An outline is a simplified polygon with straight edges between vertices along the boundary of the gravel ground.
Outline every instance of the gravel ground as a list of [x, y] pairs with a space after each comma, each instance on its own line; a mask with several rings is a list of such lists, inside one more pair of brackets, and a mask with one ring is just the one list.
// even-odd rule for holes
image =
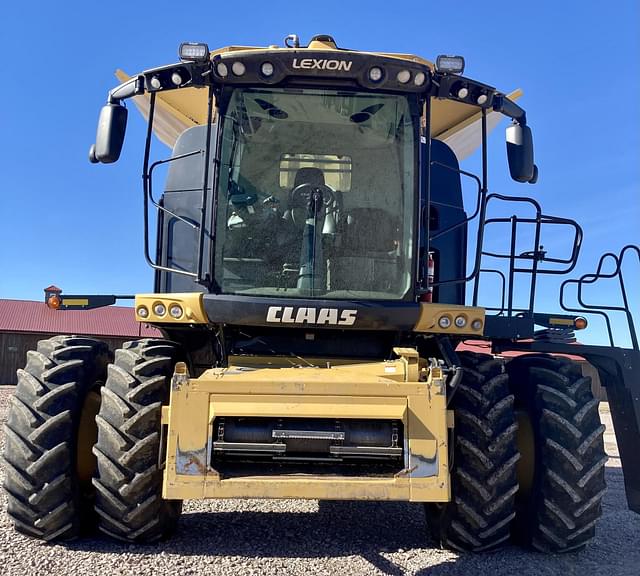
[[[3, 492], [0, 496], [0, 573], [4, 575], [153, 575], [157, 574], [190, 575], [206, 574], [285, 575], [338, 574], [342, 576], [384, 574], [441, 575], [506, 574], [582, 576], [606, 571], [606, 576], [637, 576], [640, 572], [640, 518], [626, 509], [622, 472], [613, 434], [610, 430], [604, 438], [610, 458], [606, 471], [608, 490], [604, 500], [604, 512], [595, 541], [583, 552], [564, 555], [544, 555], [510, 547], [500, 552], [477, 555], [454, 553], [437, 549], [426, 535], [424, 516], [420, 505], [404, 503], [334, 502], [253, 500], [193, 501], [186, 502], [178, 534], [169, 541], [150, 546], [131, 546], [99, 537], [79, 540], [62, 545], [51, 545], [27, 538], [15, 532], [5, 512], [7, 500]], [[4, 423], [12, 387], [0, 387], [0, 423]], [[610, 419], [605, 407], [602, 420], [610, 427]], [[0, 449], [4, 444], [4, 434], [0, 432]], [[0, 468], [0, 481], [5, 475]]]

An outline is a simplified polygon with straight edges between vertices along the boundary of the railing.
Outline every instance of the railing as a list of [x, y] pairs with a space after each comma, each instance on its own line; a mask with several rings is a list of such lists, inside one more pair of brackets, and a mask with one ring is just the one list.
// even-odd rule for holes
[[[534, 318], [535, 302], [539, 275], [566, 275], [572, 272], [577, 264], [583, 237], [583, 230], [574, 219], [551, 216], [543, 213], [540, 204], [531, 197], [509, 196], [493, 193], [489, 194], [483, 189], [479, 178], [473, 174], [432, 161], [432, 165], [438, 165], [473, 179], [477, 184], [477, 200], [471, 215], [442, 230], [435, 230], [430, 237], [430, 242], [476, 220], [478, 227], [472, 271], [466, 277], [449, 279], [431, 283], [432, 287], [448, 284], [473, 282], [472, 305], [478, 306], [481, 278], [489, 274], [496, 275], [500, 281], [500, 295], [499, 306], [484, 306], [486, 310], [507, 318], [513, 316]], [[629, 300], [629, 293], [623, 271], [625, 260], [635, 255], [640, 264], [640, 246], [626, 245], [617, 255], [608, 251], [600, 257], [595, 273], [584, 274], [578, 278], [567, 279], [561, 283], [559, 296], [561, 308], [566, 312], [597, 316], [603, 319], [611, 346], [616, 346], [610, 313], [624, 314], [632, 347], [638, 351], [639, 344]], [[573, 233], [570, 256], [562, 258], [551, 256], [544, 250], [541, 241], [543, 227], [562, 226], [569, 227]], [[617, 279], [622, 305], [597, 304], [587, 301], [583, 293], [586, 285], [591, 285], [602, 279]], [[504, 244], [509, 247], [508, 251], [500, 252], [491, 251], [485, 248], [485, 236], [488, 228], [497, 224], [510, 224], [510, 234], [505, 237]], [[498, 203], [533, 207], [535, 215], [526, 217], [517, 215], [493, 217], [489, 214]], [[518, 308], [514, 306], [514, 293], [517, 275], [529, 275], [528, 306]], [[530, 250], [518, 253], [517, 249], [521, 226], [534, 226]], [[576, 286], [575, 300], [577, 305], [568, 305], [567, 289], [571, 284]], [[488, 258], [504, 262], [504, 269], [487, 265]], [[611, 261], [614, 269], [605, 273], [604, 268]]]
[[[576, 266], [584, 233], [577, 222], [571, 219], [552, 216], [543, 213], [540, 204], [530, 197], [508, 196], [495, 193], [488, 194], [482, 187], [478, 177], [470, 173], [433, 161], [431, 165], [437, 165], [471, 178], [477, 183], [477, 200], [473, 211], [470, 216], [442, 230], [436, 230], [430, 237], [430, 243], [477, 219], [478, 227], [473, 268], [469, 274], [461, 278], [447, 279], [431, 283], [432, 288], [443, 285], [465, 283], [473, 281], [473, 291], [472, 304], [477, 307], [479, 298], [480, 282], [482, 275], [488, 273], [497, 275], [501, 282], [501, 293], [500, 306], [484, 307], [500, 316], [531, 315], [534, 309], [538, 277], [539, 274], [552, 275], [563, 275], [571, 272]], [[563, 258], [549, 256], [540, 244], [543, 227], [550, 226], [569, 226], [573, 231], [573, 238], [570, 256]], [[509, 246], [508, 252], [493, 252], [485, 249], [485, 232], [490, 225], [510, 223], [510, 235], [505, 244]], [[491, 210], [498, 203], [511, 203], [519, 206], [528, 205], [535, 209], [535, 217], [525, 217], [514, 215], [507, 217], [487, 217]], [[528, 306], [524, 308], [514, 308], [514, 294], [517, 275], [529, 275]], [[517, 254], [519, 231], [522, 225], [527, 226], [535, 225], [531, 249]], [[489, 258], [506, 260], [507, 272], [491, 267], [487, 268], [485, 260]], [[544, 267], [544, 263], [552, 264], [554, 267]]]
[[[639, 350], [638, 338], [630, 308], [628, 294], [623, 272], [623, 264], [627, 254], [636, 255], [640, 264], [640, 247], [633, 245], [626, 245], [617, 255], [610, 252], [603, 254], [600, 259], [595, 273], [585, 274], [576, 279], [565, 280], [560, 287], [560, 305], [565, 311], [596, 315], [604, 319], [610, 344], [614, 347], [615, 343], [609, 312], [619, 312], [624, 314], [627, 322], [628, 331], [633, 349]], [[599, 279], [611, 279], [617, 278], [623, 306], [616, 306], [586, 303], [583, 295], [584, 285], [596, 283]], [[570, 285], [576, 285], [576, 300], [579, 307], [568, 306], [566, 302], [566, 288]], [[609, 259], [614, 263], [614, 270], [607, 273], [602, 270]]]

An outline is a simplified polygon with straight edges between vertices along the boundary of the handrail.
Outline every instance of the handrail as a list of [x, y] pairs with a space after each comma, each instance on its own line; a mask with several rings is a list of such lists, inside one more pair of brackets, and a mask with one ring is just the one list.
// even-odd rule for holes
[[[625, 313], [632, 346], [635, 350], [639, 349], [638, 339], [633, 318], [629, 305], [623, 270], [623, 263], [627, 252], [635, 252], [640, 263], [640, 247], [630, 244], [622, 248], [618, 255], [608, 252], [600, 257], [595, 273], [583, 274], [580, 278], [564, 280], [560, 288], [560, 306], [567, 311], [597, 315], [604, 318], [611, 346], [614, 346], [614, 338], [609, 316], [605, 311]], [[618, 277], [623, 306], [614, 306], [589, 304], [584, 301], [582, 291], [584, 284], [593, 284], [602, 278], [608, 279]], [[569, 307], [565, 301], [565, 288], [570, 284], [577, 284], [577, 301], [581, 308]], [[605, 262], [611, 258], [615, 264], [614, 270], [608, 273], [602, 272]]]

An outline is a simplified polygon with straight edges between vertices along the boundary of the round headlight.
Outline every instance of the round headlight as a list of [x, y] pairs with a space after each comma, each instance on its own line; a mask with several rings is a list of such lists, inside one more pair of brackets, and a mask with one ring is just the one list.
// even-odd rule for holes
[[380, 67], [374, 66], [369, 71], [369, 79], [373, 82], [378, 82], [382, 79], [383, 75], [383, 71]]
[[137, 309], [137, 313], [139, 317], [143, 318], [147, 318], [149, 316], [149, 312], [146, 306], [139, 306]]
[[462, 315], [456, 316], [454, 325], [458, 328], [463, 328], [467, 325], [467, 320], [466, 316]]
[[166, 308], [164, 304], [160, 302], [158, 302], [154, 304], [153, 309], [153, 313], [157, 316], [161, 316], [165, 315], [166, 311]]
[[270, 62], [264, 62], [261, 66], [261, 72], [265, 77], [269, 77], [273, 75], [274, 73], [274, 67], [272, 63]]
[[477, 97], [476, 103], [477, 101], [477, 104], [482, 105], [486, 103], [488, 99], [488, 97], [486, 94], [482, 93]]
[[161, 88], [161, 84], [160, 80], [158, 76], [153, 76], [149, 82], [151, 87], [154, 89], [158, 89]]
[[438, 323], [439, 327], [443, 329], [447, 329], [451, 326], [452, 322], [451, 317], [447, 315], [444, 315], [439, 318]]
[[228, 74], [228, 68], [225, 63], [221, 62], [219, 62], [216, 66], [216, 70], [219, 76], [223, 77], [223, 78], [227, 76]]
[[471, 328], [476, 331], [477, 331], [481, 330], [483, 325], [482, 320], [478, 319], [474, 319], [471, 324]]
[[397, 77], [397, 81], [402, 84], [406, 84], [410, 80], [411, 76], [411, 74], [409, 70], [402, 70], [398, 72]]
[[178, 72], [174, 72], [171, 77], [172, 83], [177, 86], [179, 86], [182, 84], [183, 80], [181, 76]]
[[237, 76], [241, 76], [245, 73], [246, 69], [245, 65], [241, 62], [237, 61], [233, 63], [232, 68], [232, 72]]
[[419, 72], [415, 75], [414, 79], [414, 83], [416, 86], [420, 86], [424, 84], [426, 77], [424, 73], [423, 72]]
[[461, 87], [458, 91], [456, 95], [459, 99], [463, 99], [467, 97], [469, 93], [469, 91], [467, 87]]
[[178, 319], [183, 315], [183, 311], [180, 305], [176, 304], [172, 304], [169, 309], [169, 313], [173, 318]]

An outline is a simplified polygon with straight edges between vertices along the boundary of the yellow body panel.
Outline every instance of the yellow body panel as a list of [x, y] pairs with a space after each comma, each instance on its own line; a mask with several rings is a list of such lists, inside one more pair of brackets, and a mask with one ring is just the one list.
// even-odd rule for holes
[[211, 394], [210, 399], [210, 413], [216, 416], [277, 417], [296, 417], [321, 418], [329, 415], [333, 418], [370, 418], [372, 414], [376, 414], [378, 418], [404, 420], [407, 409], [406, 399], [400, 398], [376, 397], [358, 397], [347, 401], [341, 396], [319, 396], [305, 395], [302, 403], [299, 395], [251, 395], [251, 402], [247, 403], [247, 395]]
[[[135, 296], [135, 308], [136, 320], [140, 322], [159, 323], [186, 324], [204, 324], [208, 323], [208, 318], [204, 309], [203, 302], [203, 297], [201, 293], [162, 293], [160, 294], [140, 294]], [[171, 305], [179, 305], [184, 313], [178, 318], [173, 317], [169, 312]], [[154, 310], [154, 306], [159, 303], [163, 304], [165, 308], [165, 313], [161, 316], [157, 315]], [[141, 316], [140, 312], [143, 307], [147, 311], [147, 316]]]
[[[159, 294], [141, 294], [135, 296], [135, 306], [136, 320], [140, 322], [164, 324], [208, 324], [209, 322], [204, 306], [202, 293], [161, 293]], [[484, 308], [440, 303], [420, 303], [420, 316], [412, 330], [423, 333], [437, 333], [459, 335], [482, 336], [484, 330], [485, 312]], [[283, 367], [298, 364], [289, 357], [249, 357], [235, 356], [231, 358], [231, 363], [237, 362], [239, 366], [249, 366], [254, 368]], [[309, 365], [326, 367], [327, 358], [305, 358], [304, 362]], [[379, 369], [380, 363], [374, 363], [369, 367], [366, 362], [362, 362], [358, 369], [360, 373], [371, 370], [375, 373]], [[333, 368], [339, 369], [343, 365], [351, 365], [359, 361], [355, 360], [337, 359], [331, 362]], [[172, 317], [169, 313], [169, 308], [177, 303], [185, 313], [178, 318]], [[410, 349], [401, 349], [405, 352], [401, 356], [404, 362], [417, 362], [417, 355], [414, 359]], [[395, 375], [393, 366], [386, 366], [385, 378], [397, 379], [399, 373]], [[154, 306], [160, 302], [165, 308], [165, 314], [158, 316], [154, 311]], [[451, 324], [444, 329], [438, 322], [442, 316], [448, 316]], [[459, 328], [454, 320], [462, 315], [466, 322], [465, 326]], [[147, 316], [140, 316], [140, 307], [146, 308]], [[472, 328], [473, 321], [480, 321], [480, 327], [476, 329]]]
[[[414, 331], [419, 332], [482, 336], [484, 330], [485, 312], [483, 308], [451, 304], [431, 303], [423, 303], [421, 306], [420, 315], [418, 321], [414, 327]], [[437, 321], [443, 316], [447, 316], [451, 323], [447, 328], [442, 328]], [[454, 320], [459, 317], [465, 318], [466, 323], [464, 327], [458, 327]], [[475, 330], [472, 326], [474, 320], [480, 321], [480, 327]]]
[[[452, 415], [446, 408], [446, 389], [441, 369], [428, 367], [413, 349], [397, 348], [398, 360], [373, 363], [358, 363], [321, 368], [315, 367], [242, 369], [236, 356], [230, 368], [206, 370], [199, 378], [190, 378], [183, 363], [178, 363], [172, 382], [170, 406], [163, 409], [163, 424], [168, 426], [166, 463], [164, 474], [163, 496], [168, 499], [231, 498], [241, 497], [254, 498], [363, 499], [443, 502], [450, 499], [448, 448], [448, 429], [452, 424]], [[212, 466], [212, 424], [215, 416], [242, 416], [360, 418], [401, 420], [404, 427], [404, 466], [395, 475], [384, 477], [348, 477], [337, 475], [291, 474], [222, 477]]]

